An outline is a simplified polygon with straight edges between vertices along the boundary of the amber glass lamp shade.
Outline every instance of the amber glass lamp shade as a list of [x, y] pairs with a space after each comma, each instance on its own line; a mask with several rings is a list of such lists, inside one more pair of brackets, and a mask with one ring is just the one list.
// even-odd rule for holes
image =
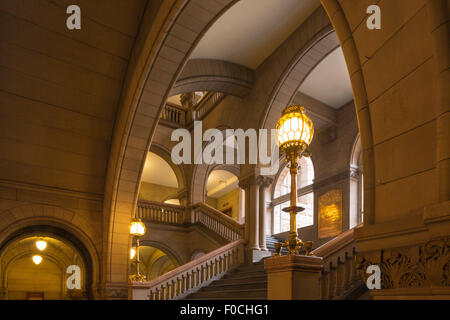
[[130, 234], [133, 236], [143, 236], [145, 233], [146, 229], [145, 225], [140, 219], [136, 218], [132, 220], [130, 227]]
[[310, 118], [306, 115], [302, 106], [290, 106], [283, 111], [282, 116], [276, 124], [277, 136], [277, 142], [281, 152], [285, 152], [290, 150], [294, 150], [302, 154], [306, 150], [307, 150], [313, 138], [314, 132], [313, 124]]

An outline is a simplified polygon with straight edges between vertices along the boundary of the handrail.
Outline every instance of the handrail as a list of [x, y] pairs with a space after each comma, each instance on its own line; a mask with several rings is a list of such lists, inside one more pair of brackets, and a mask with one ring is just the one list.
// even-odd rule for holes
[[331, 240], [322, 245], [311, 252], [314, 255], [322, 257], [325, 259], [327, 258], [341, 249], [354, 241], [353, 237], [354, 233], [354, 229], [350, 229], [337, 236]]
[[324, 267], [320, 279], [320, 297], [325, 300], [332, 299], [338, 299], [361, 279], [356, 267], [357, 244], [354, 240], [354, 229], [349, 230], [344, 232], [338, 236], [311, 252], [315, 256], [323, 257], [324, 261]]
[[136, 211], [136, 216], [144, 220], [155, 222], [173, 224], [183, 224], [184, 220], [185, 207], [177, 205], [163, 203], [159, 202], [143, 200], [138, 200]]
[[216, 280], [232, 269], [240, 265], [244, 262], [244, 240], [241, 239], [228, 244], [183, 265], [151, 281], [139, 283], [135, 282], [130, 284], [131, 290], [133, 295], [132, 299], [137, 300], [160, 300], [181, 299]]
[[234, 241], [243, 238], [244, 234], [244, 230], [245, 226], [239, 223], [233, 219], [214, 208], [206, 204], [202, 203], [197, 203], [192, 207], [193, 211], [193, 219], [192, 223], [199, 223], [214, 232], [218, 234], [229, 241]]

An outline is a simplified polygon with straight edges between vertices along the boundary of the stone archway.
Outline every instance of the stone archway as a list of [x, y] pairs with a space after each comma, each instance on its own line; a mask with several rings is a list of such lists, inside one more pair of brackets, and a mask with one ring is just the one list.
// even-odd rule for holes
[[[220, 2], [168, 0], [161, 3], [155, 15], [147, 14], [147, 19], [154, 19], [155, 23], [149, 23], [151, 30], [142, 30], [143, 34], [136, 46], [143, 49], [130, 64], [134, 67], [130, 72], [123, 96], [120, 113], [116, 126], [109, 163], [105, 190], [104, 213], [105, 211], [104, 267], [105, 283], [108, 288], [116, 288], [126, 297], [127, 252], [125, 243], [129, 242], [128, 231], [128, 224], [134, 210], [137, 198], [137, 193], [145, 155], [148, 150], [165, 101], [193, 48], [212, 23], [236, 1], [227, 0]], [[368, 61], [359, 51], [365, 44], [356, 45], [352, 29], [365, 19], [365, 8], [350, 8], [336, 0], [320, 0], [335, 29], [344, 53], [351, 79], [357, 112], [363, 150], [363, 160], [365, 171], [365, 209], [369, 224], [374, 222], [375, 169], [373, 139], [373, 120], [369, 111], [368, 87], [374, 86], [372, 82], [368, 85], [361, 64], [362, 60]], [[430, 21], [433, 26], [433, 36], [436, 40], [437, 73], [448, 75], [448, 57], [442, 47], [448, 44], [448, 39], [442, 40], [445, 33], [436, 32], [448, 27], [441, 22], [449, 18], [440, 12], [446, 7], [445, 1], [440, 1], [435, 5], [428, 1], [431, 15]], [[448, 139], [439, 139], [438, 144], [432, 151], [437, 152], [440, 176], [440, 201], [448, 199], [449, 180], [448, 175]], [[448, 116], [447, 94], [441, 89], [438, 106], [440, 111], [438, 122], [442, 128]], [[329, 22], [317, 16], [324, 14], [320, 13], [309, 19], [320, 29], [330, 31]], [[261, 119], [254, 111], [247, 122], [265, 127], [265, 118]], [[264, 91], [259, 90], [254, 94], [255, 101], [265, 106], [267, 101], [264, 96]], [[397, 81], [404, 76], [404, 71], [398, 71], [395, 75]], [[197, 11], [201, 12], [192, 25], [192, 14]], [[441, 88], [445, 88], [446, 79], [444, 75], [439, 83]], [[274, 91], [281, 93], [286, 89], [293, 90], [287, 86], [283, 89], [279, 83], [280, 88]], [[270, 97], [276, 97], [275, 92], [269, 89]], [[289, 69], [285, 69], [280, 73], [289, 74]], [[257, 107], [256, 111], [265, 110]]]
[[[9, 234], [5, 234], [0, 240], [0, 257], [5, 249], [16, 241], [22, 239], [37, 236], [50, 237], [72, 247], [77, 253], [81, 259], [84, 282], [83, 288], [88, 299], [94, 299], [99, 298], [98, 288], [99, 278], [98, 272], [99, 270], [99, 259], [97, 254], [92, 252], [92, 248], [89, 243], [85, 243], [76, 230], [67, 226], [64, 222], [58, 221], [47, 221], [39, 219], [27, 219], [27, 221], [20, 221]], [[62, 274], [65, 274], [65, 268], [69, 265], [63, 263], [55, 256], [47, 255], [48, 251], [39, 254], [53, 260], [61, 269]], [[26, 252], [21, 255], [30, 254]], [[17, 256], [13, 258], [17, 261]]]

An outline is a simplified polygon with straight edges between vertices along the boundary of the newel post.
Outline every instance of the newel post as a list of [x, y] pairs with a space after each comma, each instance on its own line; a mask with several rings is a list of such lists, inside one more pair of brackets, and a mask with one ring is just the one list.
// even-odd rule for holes
[[295, 255], [287, 255], [285, 256], [275, 256], [265, 259], [264, 263], [268, 276], [268, 293], [267, 298], [270, 300], [311, 300], [320, 299], [320, 278], [323, 267], [323, 257]]

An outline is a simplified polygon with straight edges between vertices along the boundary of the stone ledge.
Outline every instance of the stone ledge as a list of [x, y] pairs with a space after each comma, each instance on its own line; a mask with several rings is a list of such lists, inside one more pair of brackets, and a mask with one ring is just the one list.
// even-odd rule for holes
[[269, 273], [288, 271], [315, 272], [320, 272], [323, 268], [323, 258], [314, 256], [292, 255], [286, 255], [284, 256], [275, 256], [264, 260], [264, 264], [265, 270]]

